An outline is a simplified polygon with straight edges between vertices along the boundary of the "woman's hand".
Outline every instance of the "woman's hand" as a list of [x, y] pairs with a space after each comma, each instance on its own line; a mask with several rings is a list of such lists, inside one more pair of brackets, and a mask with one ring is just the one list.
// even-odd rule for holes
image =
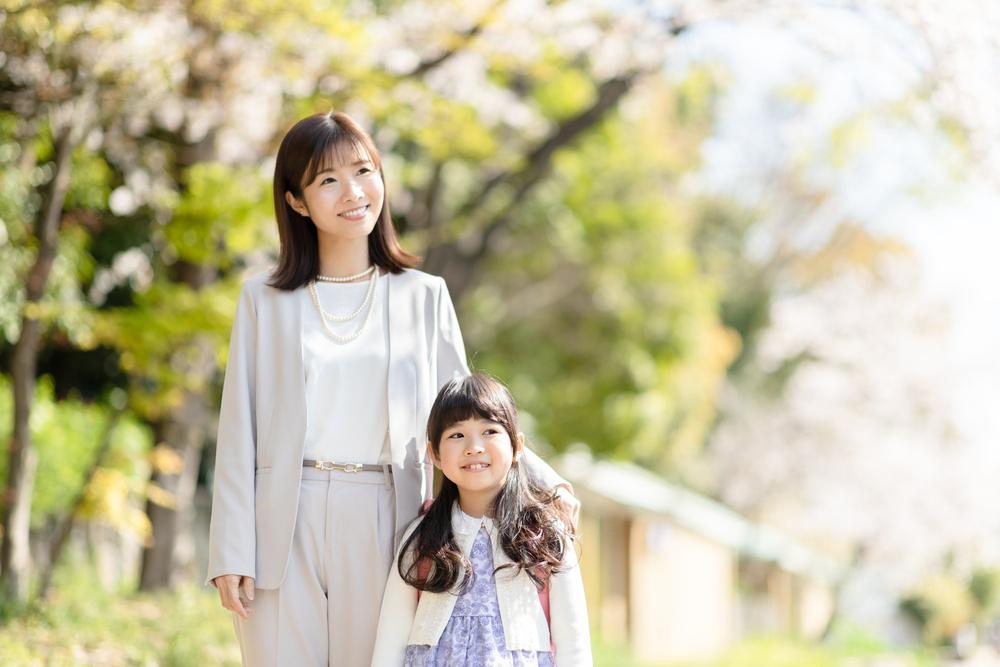
[[236, 613], [243, 619], [247, 619], [253, 610], [250, 603], [254, 598], [254, 579], [248, 576], [232, 575], [220, 575], [212, 580], [213, 585], [218, 589], [222, 606], [227, 609]]
[[574, 532], [578, 530], [581, 505], [580, 501], [573, 495], [571, 487], [567, 485], [559, 484], [555, 489], [556, 496], [555, 503], [560, 512], [569, 519], [572, 525]]

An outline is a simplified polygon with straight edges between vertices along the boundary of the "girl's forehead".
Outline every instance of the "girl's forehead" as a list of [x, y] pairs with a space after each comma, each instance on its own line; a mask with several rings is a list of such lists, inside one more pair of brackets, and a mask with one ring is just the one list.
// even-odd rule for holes
[[447, 428], [456, 428], [468, 425], [483, 424], [499, 424], [500, 422], [491, 418], [478, 415], [473, 415], [465, 419], [458, 420], [450, 424]]

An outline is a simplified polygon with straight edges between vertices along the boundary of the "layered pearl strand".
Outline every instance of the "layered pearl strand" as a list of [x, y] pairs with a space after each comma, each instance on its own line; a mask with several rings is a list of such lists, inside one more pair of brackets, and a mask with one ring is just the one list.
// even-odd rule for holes
[[321, 282], [336, 283], [343, 283], [355, 281], [366, 276], [375, 271], [376, 266], [372, 264], [369, 268], [362, 272], [347, 276], [330, 276], [319, 274], [316, 276], [316, 280]]
[[[375, 293], [379, 276], [376, 266], [372, 265], [368, 270], [351, 276], [339, 277], [318, 275], [317, 280], [309, 283], [308, 289], [327, 336], [337, 343], [344, 344], [356, 339], [364, 329], [370, 318], [375, 306]], [[351, 314], [340, 316], [331, 314], [322, 309], [316, 287], [317, 281], [336, 283], [345, 283], [371, 274], [363, 303]], [[370, 304], [368, 310], [358, 329], [347, 336], [339, 335], [331, 329], [330, 322], [347, 322], [358, 316]]]

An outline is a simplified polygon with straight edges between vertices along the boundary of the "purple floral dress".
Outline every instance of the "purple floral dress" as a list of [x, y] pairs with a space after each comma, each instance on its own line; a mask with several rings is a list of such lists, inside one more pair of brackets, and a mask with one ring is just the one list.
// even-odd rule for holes
[[436, 646], [410, 644], [406, 650], [404, 667], [550, 667], [554, 665], [551, 653], [526, 650], [511, 651], [506, 648], [493, 574], [494, 565], [489, 535], [483, 526], [478, 532], [470, 553], [475, 576], [470, 586], [459, 595], [450, 619]]

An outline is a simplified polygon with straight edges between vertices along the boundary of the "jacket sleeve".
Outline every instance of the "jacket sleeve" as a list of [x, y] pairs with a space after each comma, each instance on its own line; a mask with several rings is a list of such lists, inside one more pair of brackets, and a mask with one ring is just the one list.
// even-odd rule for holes
[[[445, 282], [442, 278], [437, 307], [438, 319], [437, 354], [437, 392], [446, 383], [456, 377], [470, 375], [464, 343], [452, 300]], [[526, 466], [542, 485], [548, 488], [564, 485], [571, 490], [570, 484], [556, 473], [550, 466], [529, 449], [525, 448], [524, 457]], [[428, 479], [433, 479], [429, 473]]]
[[563, 478], [549, 465], [529, 448], [525, 445], [522, 455], [523, 463], [531, 473], [539, 482], [545, 488], [553, 489], [558, 486], [564, 486], [572, 492], [572, 487], [569, 482]]
[[244, 284], [240, 293], [231, 336], [220, 410], [213, 482], [213, 496], [209, 536], [208, 566], [206, 585], [219, 575], [228, 574], [255, 577], [255, 448], [256, 444], [255, 383], [256, 314], [249, 285]]
[[[470, 375], [463, 339], [454, 306], [444, 278], [439, 278], [439, 285], [435, 307], [435, 333], [434, 352], [436, 356], [435, 363], [435, 382], [434, 397], [448, 381], [458, 377]], [[425, 461], [425, 474], [424, 497], [425, 501], [433, 498], [434, 470], [432, 462], [428, 456]]]
[[579, 563], [574, 546], [570, 543], [563, 558], [562, 564], [563, 570], [552, 575], [550, 587], [550, 624], [555, 654], [555, 663], [560, 667], [591, 667], [593, 662], [587, 610], [583, 584]]
[[[397, 559], [393, 560], [382, 601], [372, 662], [372, 667], [399, 667], [404, 664], [407, 641], [415, 618], [418, 599], [416, 589], [405, 583], [399, 573], [397, 552]], [[406, 540], [420, 522], [419, 517], [404, 534], [402, 542]]]
[[454, 306], [446, 283], [442, 277], [440, 281], [440, 286], [436, 308], [437, 317], [436, 366], [436, 391], [440, 390], [447, 382], [455, 378], [469, 375], [470, 371], [467, 363], [466, 352], [463, 339]]

